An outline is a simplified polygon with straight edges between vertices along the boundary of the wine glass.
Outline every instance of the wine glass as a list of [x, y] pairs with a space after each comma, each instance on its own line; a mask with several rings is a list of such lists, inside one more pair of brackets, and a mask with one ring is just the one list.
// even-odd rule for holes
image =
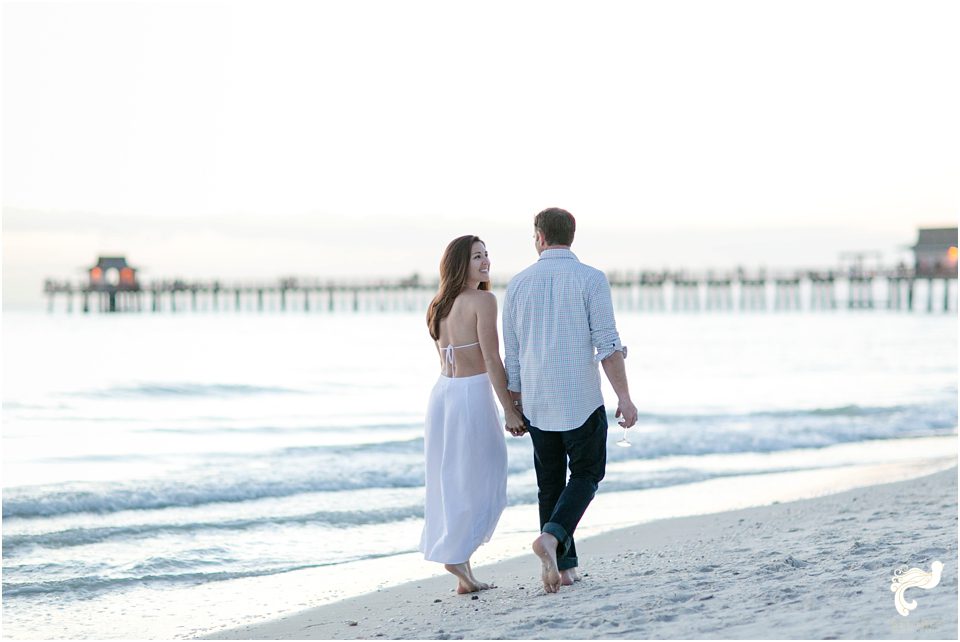
[[628, 440], [627, 435], [627, 428], [623, 428], [623, 435], [621, 439], [616, 442], [616, 446], [617, 445], [621, 447], [629, 447], [633, 444]]

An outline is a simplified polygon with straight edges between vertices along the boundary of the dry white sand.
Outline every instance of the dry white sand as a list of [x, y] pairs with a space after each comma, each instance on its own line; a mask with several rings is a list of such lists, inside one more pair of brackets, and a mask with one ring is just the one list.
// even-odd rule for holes
[[[478, 577], [495, 581], [499, 588], [473, 595], [456, 596], [451, 577], [434, 577], [308, 610], [285, 618], [220, 632], [211, 639], [408, 639], [787, 638], [828, 639], [859, 638], [956, 639], [958, 629], [957, 466], [908, 481], [859, 488], [817, 498], [708, 515], [667, 519], [611, 532], [578, 542], [584, 580], [555, 594], [545, 594], [537, 577], [539, 566], [532, 554], [476, 569]], [[918, 603], [907, 618], [897, 613], [890, 585], [895, 569], [904, 565], [929, 570], [936, 559], [945, 564], [941, 582], [930, 590], [911, 588], [905, 597]]]

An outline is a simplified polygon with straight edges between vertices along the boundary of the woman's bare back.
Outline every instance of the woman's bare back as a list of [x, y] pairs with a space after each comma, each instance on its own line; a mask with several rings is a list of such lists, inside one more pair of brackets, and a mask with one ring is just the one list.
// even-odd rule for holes
[[[455, 299], [450, 312], [439, 324], [439, 334], [441, 339], [437, 342], [441, 360], [441, 373], [445, 376], [458, 378], [472, 376], [486, 372], [486, 366], [479, 343], [477, 323], [476, 297], [489, 295], [481, 291], [466, 290]], [[448, 346], [454, 346], [453, 351], [448, 351]]]

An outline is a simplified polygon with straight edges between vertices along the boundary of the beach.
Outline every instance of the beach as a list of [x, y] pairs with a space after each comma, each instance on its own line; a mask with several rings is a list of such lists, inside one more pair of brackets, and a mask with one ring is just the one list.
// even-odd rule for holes
[[[439, 576], [380, 590], [292, 615], [214, 634], [209, 639], [545, 639], [666, 638], [955, 639], [957, 635], [957, 469], [955, 458], [951, 466], [908, 480], [867, 486], [807, 499], [710, 514], [658, 520], [583, 539], [578, 543], [584, 580], [553, 595], [544, 593], [532, 554], [476, 568], [477, 577], [497, 583], [497, 588], [471, 595], [455, 595], [452, 577]], [[918, 606], [905, 617], [896, 612], [891, 584], [896, 568], [920, 568], [929, 572], [935, 560], [945, 564], [939, 585], [927, 590], [912, 588], [905, 595]]]
[[[429, 587], [425, 608], [453, 608], [450, 578], [416, 551], [423, 520], [423, 409], [436, 375], [436, 354], [419, 314], [208, 314], [72, 317], [23, 313], [4, 316], [3, 467], [3, 637], [10, 639], [183, 639], [273, 622], [325, 605], [343, 605], [417, 580]], [[603, 381], [609, 424], [606, 476], [577, 533], [589, 582], [576, 585], [580, 595], [603, 570], [602, 557], [590, 560], [607, 533], [670, 520], [789, 502], [919, 477], [954, 464], [957, 450], [957, 325], [949, 317], [877, 313], [829, 315], [619, 315], [618, 326], [631, 345], [631, 387], [642, 412], [628, 448], [618, 448], [614, 396]], [[508, 503], [492, 540], [477, 551], [472, 562], [502, 587], [482, 595], [470, 608], [539, 590], [529, 546], [537, 528], [536, 484], [530, 439], [505, 437], [508, 454]], [[368, 619], [330, 636], [435, 636], [440, 627], [452, 635], [486, 637], [487, 631], [455, 631], [444, 622], [392, 611], [379, 630]], [[640, 605], [656, 604], [664, 585], [657, 575], [630, 579]], [[143, 341], [137, 351], [101, 349], [119, 336], [137, 336]], [[652, 550], [645, 534], [632, 539], [642, 567]], [[503, 636], [517, 635], [502, 621], [494, 629]], [[183, 354], [202, 355], [185, 371]], [[360, 344], [342, 340], [349, 335], [371, 337]], [[408, 599], [419, 605], [420, 589]]]

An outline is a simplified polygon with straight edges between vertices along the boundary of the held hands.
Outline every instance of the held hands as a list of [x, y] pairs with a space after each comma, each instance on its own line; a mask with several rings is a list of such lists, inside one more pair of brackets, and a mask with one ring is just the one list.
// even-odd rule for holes
[[523, 435], [527, 432], [525, 426], [523, 419], [518, 407], [511, 407], [505, 411], [505, 430], [514, 436], [518, 437]]
[[620, 401], [615, 416], [619, 418], [622, 415], [623, 419], [617, 423], [625, 429], [632, 427], [637, 422], [638, 412], [636, 407], [629, 398], [628, 399]]

